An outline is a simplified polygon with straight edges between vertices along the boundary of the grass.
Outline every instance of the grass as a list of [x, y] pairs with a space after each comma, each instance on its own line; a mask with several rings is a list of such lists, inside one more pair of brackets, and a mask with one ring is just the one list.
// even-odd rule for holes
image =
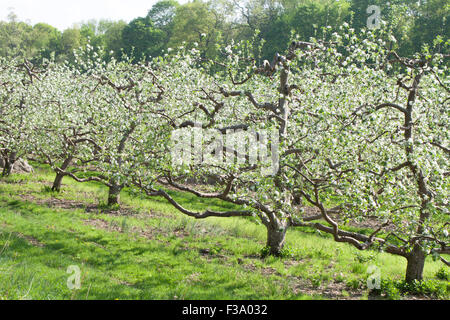
[[[109, 208], [103, 204], [107, 196], [107, 188], [97, 183], [80, 184], [68, 178], [64, 179], [62, 193], [52, 192], [50, 188], [54, 175], [46, 166], [36, 166], [36, 172], [31, 175], [16, 174], [0, 180], [0, 299], [233, 299], [371, 299], [366, 283], [368, 266], [374, 265], [379, 267], [387, 297], [402, 298], [402, 282], [407, 262], [402, 258], [374, 251], [360, 252], [348, 245], [335, 243], [329, 236], [305, 229], [288, 231], [284, 258], [261, 257], [265, 245], [266, 229], [253, 219], [233, 218], [212, 218], [200, 221], [181, 215], [162, 198], [148, 199], [124, 189], [121, 195], [121, 208]], [[433, 296], [433, 288], [438, 288], [438, 298], [449, 299], [449, 286], [448, 275], [442, 267], [442, 263], [428, 259], [424, 273], [425, 279], [434, 282], [418, 292], [424, 296]], [[174, 192], [170, 193], [189, 209], [231, 209], [231, 205], [215, 200], [197, 201], [190, 195]], [[70, 266], [78, 266], [81, 271], [81, 289], [71, 291], [66, 284], [70, 276], [67, 271]]]

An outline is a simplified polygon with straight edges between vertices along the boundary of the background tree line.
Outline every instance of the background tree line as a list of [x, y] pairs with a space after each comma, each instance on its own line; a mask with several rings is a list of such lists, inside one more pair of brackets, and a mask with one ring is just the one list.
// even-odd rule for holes
[[203, 56], [214, 59], [220, 54], [218, 48], [229, 44], [233, 41], [252, 40], [256, 32], [262, 42], [261, 59], [271, 59], [275, 53], [285, 50], [292, 34], [296, 34], [303, 40], [307, 40], [311, 37], [321, 38], [326, 27], [330, 26], [334, 29], [345, 22], [358, 31], [366, 26], [368, 17], [367, 8], [371, 5], [378, 5], [381, 9], [381, 18], [396, 39], [391, 43], [401, 55], [409, 55], [420, 50], [422, 46], [429, 44], [439, 35], [446, 40], [450, 32], [448, 24], [450, 13], [450, 0], [429, 0], [425, 1], [409, 0], [250, 0], [243, 1], [233, 0], [193, 0], [183, 5], [174, 0], [161, 0], [151, 7], [145, 16], [138, 17], [128, 23], [124, 21], [96, 20], [87, 21], [62, 31], [46, 23], [40, 23], [33, 25], [23, 22], [12, 12], [8, 16], [6, 21], [0, 21], [0, 57], [23, 57], [39, 64], [46, 58], [61, 61], [74, 61], [73, 50], [89, 44], [95, 48], [104, 48], [98, 52], [104, 60], [108, 60], [112, 57], [121, 60], [123, 53], [137, 60], [159, 56], [173, 48], [196, 43]]

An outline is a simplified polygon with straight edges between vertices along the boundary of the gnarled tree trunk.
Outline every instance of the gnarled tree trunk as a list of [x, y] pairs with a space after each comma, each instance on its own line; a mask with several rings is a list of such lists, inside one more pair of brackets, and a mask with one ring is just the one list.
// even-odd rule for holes
[[269, 254], [275, 256], [280, 256], [283, 248], [284, 247], [286, 231], [287, 231], [287, 227], [283, 227], [276, 225], [274, 225], [270, 224], [267, 228], [267, 246], [269, 249]]
[[408, 282], [412, 282], [416, 280], [420, 281], [423, 280], [423, 273], [425, 262], [426, 255], [425, 254], [420, 246], [416, 244], [413, 250], [407, 258], [406, 281]]
[[[65, 175], [63, 172], [57, 171], [57, 173], [53, 183], [52, 190], [53, 191], [60, 192], [61, 188], [61, 184], [63, 179]], [[65, 170], [67, 169], [71, 162], [73, 158], [73, 157], [69, 156], [71, 157], [66, 158], [62, 165], [60, 169], [64, 171]]]
[[109, 188], [108, 199], [108, 206], [118, 205], [120, 200], [120, 193], [123, 187], [124, 186], [119, 185], [113, 182]]
[[10, 159], [5, 158], [4, 161], [4, 166], [2, 171], [2, 175], [3, 177], [8, 176], [11, 174], [12, 169], [12, 165], [9, 160]]
[[66, 175], [62, 173], [57, 173], [52, 186], [52, 191], [59, 192], [60, 192], [61, 188], [61, 184], [64, 176]]
[[3, 158], [4, 160], [4, 165], [3, 169], [2, 174], [3, 177], [8, 176], [12, 173], [12, 171], [14, 164], [17, 159], [17, 153], [15, 152], [11, 152], [9, 155]]

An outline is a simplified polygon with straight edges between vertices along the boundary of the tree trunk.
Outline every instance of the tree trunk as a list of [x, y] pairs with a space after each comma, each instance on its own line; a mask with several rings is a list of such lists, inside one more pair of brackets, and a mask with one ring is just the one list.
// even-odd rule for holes
[[412, 281], [417, 280], [419, 281], [423, 280], [423, 273], [425, 262], [425, 260], [426, 256], [419, 245], [415, 245], [414, 249], [413, 250], [410, 254], [407, 259], [406, 282], [414, 282]]
[[2, 177], [5, 177], [10, 175], [12, 170], [12, 166], [8, 159], [5, 159], [4, 161], [4, 165], [2, 173]]
[[286, 227], [274, 226], [269, 225], [267, 228], [268, 233], [267, 238], [267, 246], [269, 249], [269, 254], [275, 256], [280, 256], [285, 242], [285, 237], [287, 229]]
[[120, 197], [120, 193], [122, 189], [122, 186], [115, 184], [111, 184], [113, 185], [109, 187], [108, 202], [108, 206], [118, 205], [119, 203]]
[[[61, 188], [61, 184], [65, 174], [60, 172], [57, 172], [54, 182], [53, 181], [52, 191], [60, 192]], [[72, 160], [72, 157], [67, 157], [61, 166], [61, 170], [66, 170], [70, 164]]]
[[4, 167], [2, 172], [2, 176], [4, 177], [9, 176], [12, 172], [13, 166], [16, 160], [16, 154], [17, 153], [13, 152], [9, 155], [10, 156], [4, 157]]
[[65, 175], [62, 173], [57, 173], [53, 183], [52, 190], [52, 191], [56, 192], [60, 192], [61, 188], [61, 184], [63, 179]]

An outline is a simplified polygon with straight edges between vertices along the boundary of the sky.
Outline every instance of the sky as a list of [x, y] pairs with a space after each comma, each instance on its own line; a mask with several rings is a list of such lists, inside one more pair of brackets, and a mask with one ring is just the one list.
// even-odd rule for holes
[[[100, 19], [123, 20], [128, 22], [137, 17], [146, 15], [148, 11], [158, 0], [0, 0], [0, 20], [6, 21], [11, 7], [18, 18], [18, 20], [27, 22], [33, 25], [39, 22], [45, 22], [63, 31], [67, 28], [71, 27], [76, 23], [93, 19], [99, 20]], [[178, 1], [184, 3], [188, 1]]]

